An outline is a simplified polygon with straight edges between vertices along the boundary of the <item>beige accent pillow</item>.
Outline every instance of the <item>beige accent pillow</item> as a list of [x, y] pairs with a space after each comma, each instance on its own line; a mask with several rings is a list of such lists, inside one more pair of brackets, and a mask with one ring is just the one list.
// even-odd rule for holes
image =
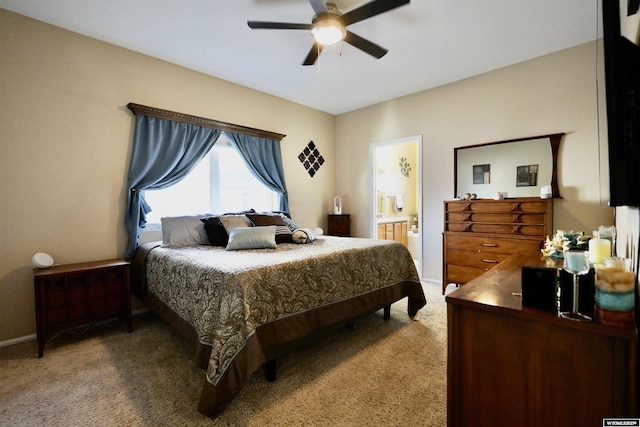
[[202, 216], [196, 215], [191, 216], [169, 217], [161, 217], [163, 244], [186, 245], [209, 245], [209, 240], [205, 230], [204, 225], [201, 221]]
[[218, 217], [225, 230], [229, 235], [231, 229], [238, 228], [245, 228], [252, 227], [253, 224], [246, 215], [225, 215]]

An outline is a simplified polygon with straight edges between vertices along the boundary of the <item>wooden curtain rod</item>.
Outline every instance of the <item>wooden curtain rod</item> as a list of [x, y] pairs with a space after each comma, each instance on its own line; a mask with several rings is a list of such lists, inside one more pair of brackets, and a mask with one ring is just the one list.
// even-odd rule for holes
[[172, 121], [217, 129], [224, 131], [236, 133], [240, 133], [275, 140], [281, 140], [287, 135], [243, 126], [224, 122], [207, 118], [189, 115], [182, 113], [151, 107], [133, 103], [128, 103], [127, 108], [132, 111], [134, 115], [141, 115], [163, 119]]

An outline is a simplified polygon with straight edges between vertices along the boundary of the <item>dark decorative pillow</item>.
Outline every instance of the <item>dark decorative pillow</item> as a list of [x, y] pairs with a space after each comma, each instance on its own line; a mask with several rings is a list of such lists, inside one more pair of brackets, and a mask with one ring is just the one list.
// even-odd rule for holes
[[239, 215], [251, 213], [255, 213], [254, 208], [249, 210], [232, 213], [227, 213], [217, 216], [212, 216], [201, 219], [204, 224], [204, 228], [211, 245], [216, 246], [226, 246], [228, 243], [228, 235], [223, 225], [219, 219], [220, 216], [233, 215]]
[[226, 231], [224, 227], [220, 221], [218, 216], [214, 216], [201, 219], [204, 224], [204, 228], [208, 238], [211, 245], [216, 246], [226, 246], [228, 242], [228, 236]]
[[276, 225], [276, 233], [275, 238], [277, 243], [292, 243], [292, 232], [283, 218], [280, 214], [265, 214], [251, 213], [245, 215], [252, 221], [255, 226], [265, 226]]

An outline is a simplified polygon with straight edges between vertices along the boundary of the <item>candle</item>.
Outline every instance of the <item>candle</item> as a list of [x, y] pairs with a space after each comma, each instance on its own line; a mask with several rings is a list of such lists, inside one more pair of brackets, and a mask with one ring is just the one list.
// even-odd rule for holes
[[611, 242], [606, 239], [594, 238], [589, 241], [589, 261], [593, 264], [603, 264], [605, 258], [611, 257]]
[[569, 250], [564, 252], [565, 264], [568, 270], [576, 274], [584, 274], [584, 272], [588, 271], [588, 266], [586, 262], [586, 257], [587, 253], [584, 251]]
[[[613, 264], [613, 266], [596, 269], [595, 278], [596, 291], [595, 296], [596, 311], [595, 312], [597, 322], [613, 326], [624, 327], [633, 327], [634, 323], [635, 291], [635, 273], [631, 271], [625, 271], [625, 259], [621, 258], [609, 258], [605, 260], [605, 264]], [[621, 263], [624, 268], [619, 268]]]
[[627, 267], [628, 260], [624, 258], [616, 257], [613, 257], [609, 258], [604, 258], [604, 267], [606, 267], [621, 270], [630, 270]]

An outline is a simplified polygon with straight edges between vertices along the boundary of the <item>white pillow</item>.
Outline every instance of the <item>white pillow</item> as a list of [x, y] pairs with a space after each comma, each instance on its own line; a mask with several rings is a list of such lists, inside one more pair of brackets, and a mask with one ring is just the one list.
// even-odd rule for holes
[[243, 228], [252, 227], [253, 224], [246, 215], [223, 215], [218, 218], [228, 234], [230, 234], [230, 231], [235, 228]]
[[234, 228], [229, 231], [229, 240], [225, 250], [259, 249], [268, 248], [276, 248], [275, 234], [276, 232], [276, 226], [259, 226], [255, 227]]
[[161, 220], [163, 243], [167, 244], [184, 245], [197, 245], [201, 244], [208, 245], [209, 241], [205, 230], [204, 225], [201, 221], [202, 216], [196, 215], [191, 216], [169, 217], [162, 217]]

